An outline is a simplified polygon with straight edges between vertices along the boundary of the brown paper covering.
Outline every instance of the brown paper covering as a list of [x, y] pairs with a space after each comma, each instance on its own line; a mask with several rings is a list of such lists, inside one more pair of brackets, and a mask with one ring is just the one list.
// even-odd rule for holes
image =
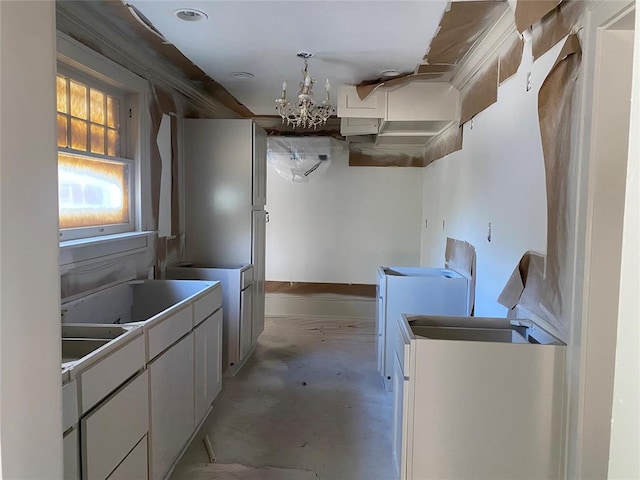
[[503, 46], [500, 52], [499, 63], [499, 78], [498, 83], [501, 84], [506, 80], [517, 73], [517, 71], [521, 63], [524, 49], [524, 41], [518, 33], [514, 30], [509, 39]]
[[540, 306], [541, 291], [544, 279], [545, 260], [545, 256], [538, 253], [529, 251], [524, 254], [505, 285], [497, 301], [510, 310], [514, 309], [518, 306], [522, 306], [530, 312], [545, 320], [549, 320], [547, 313]]
[[415, 81], [422, 81], [429, 80], [434, 78], [433, 74], [428, 73], [426, 74], [406, 74], [398, 76], [390, 80], [382, 81], [378, 80], [371, 82], [364, 82], [356, 85], [356, 91], [360, 99], [363, 100], [369, 96], [374, 91], [379, 88], [397, 88]]
[[499, 63], [499, 59], [497, 58], [490, 63], [480, 72], [476, 74], [467, 86], [462, 90], [461, 113], [460, 125], [464, 124], [477, 114], [497, 102]]
[[444, 74], [452, 72], [455, 68], [455, 65], [445, 64], [420, 64], [417, 69], [416, 73], [421, 74]]
[[552, 316], [562, 323], [564, 304], [563, 293], [564, 277], [569, 274], [562, 268], [569, 251], [568, 213], [568, 194], [567, 187], [569, 183], [573, 108], [574, 104], [574, 94], [580, 69], [581, 53], [578, 38], [575, 34], [568, 37], [554, 65], [539, 91], [538, 100], [538, 110], [545, 168], [547, 199], [547, 247], [545, 277], [541, 297], [541, 303]]
[[559, 5], [555, 10], [550, 13], [532, 27], [532, 50], [534, 59], [537, 59], [549, 50], [571, 32], [578, 22], [584, 11], [586, 2], [578, 0], [567, 0]]
[[445, 254], [445, 267], [451, 269], [464, 276], [470, 281], [470, 294], [468, 310], [468, 315], [473, 315], [475, 302], [476, 266], [476, 254], [475, 247], [471, 244], [465, 241], [455, 239], [448, 237], [446, 241]]
[[431, 140], [425, 145], [424, 154], [424, 164], [425, 166], [449, 154], [462, 149], [463, 143], [463, 127], [455, 124], [454, 126]]
[[557, 6], [562, 0], [518, 0], [514, 11], [515, 23], [518, 31], [522, 32], [534, 24]]
[[452, 2], [450, 10], [445, 12], [441, 20], [438, 32], [431, 42], [428, 53], [425, 57], [429, 64], [457, 64], [486, 30], [490, 26], [491, 26], [508, 7], [507, 1], [467, 1], [465, 2]]

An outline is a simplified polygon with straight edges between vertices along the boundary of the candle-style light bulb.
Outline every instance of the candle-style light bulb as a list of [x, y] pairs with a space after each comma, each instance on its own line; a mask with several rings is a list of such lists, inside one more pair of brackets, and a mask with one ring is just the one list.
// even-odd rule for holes
[[311, 84], [311, 79], [310, 75], [307, 74], [305, 77], [304, 81], [304, 85], [307, 87], [309, 87]]
[[330, 91], [330, 83], [328, 77], [325, 84], [325, 89], [327, 93]]

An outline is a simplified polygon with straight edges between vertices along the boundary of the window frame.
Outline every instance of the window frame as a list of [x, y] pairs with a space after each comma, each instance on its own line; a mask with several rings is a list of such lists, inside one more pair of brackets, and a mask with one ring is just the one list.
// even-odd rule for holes
[[58, 31], [57, 40], [57, 73], [71, 78], [125, 101], [121, 106], [120, 157], [113, 157], [61, 147], [57, 148], [57, 152], [102, 160], [127, 163], [129, 167], [129, 222], [121, 224], [59, 229], [60, 242], [90, 240], [99, 237], [144, 231], [149, 224], [151, 211], [150, 188], [149, 145], [147, 140], [150, 136], [149, 99], [149, 89], [147, 81]]

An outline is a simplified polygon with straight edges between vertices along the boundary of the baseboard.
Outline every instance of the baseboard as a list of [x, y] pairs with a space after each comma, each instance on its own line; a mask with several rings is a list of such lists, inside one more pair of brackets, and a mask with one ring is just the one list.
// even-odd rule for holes
[[265, 316], [299, 316], [303, 317], [310, 316], [337, 317], [366, 318], [375, 319], [376, 298], [337, 294], [303, 294], [267, 293], [265, 297]]

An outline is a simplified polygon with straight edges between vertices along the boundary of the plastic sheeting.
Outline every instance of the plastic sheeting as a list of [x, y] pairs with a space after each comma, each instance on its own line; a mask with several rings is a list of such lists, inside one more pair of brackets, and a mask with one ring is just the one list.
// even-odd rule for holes
[[292, 137], [286, 136], [278, 137], [274, 136], [267, 139], [267, 159], [268, 165], [275, 169], [280, 176], [293, 182], [304, 183], [320, 179], [330, 167], [332, 161], [347, 153], [346, 142], [339, 141], [330, 137]]

